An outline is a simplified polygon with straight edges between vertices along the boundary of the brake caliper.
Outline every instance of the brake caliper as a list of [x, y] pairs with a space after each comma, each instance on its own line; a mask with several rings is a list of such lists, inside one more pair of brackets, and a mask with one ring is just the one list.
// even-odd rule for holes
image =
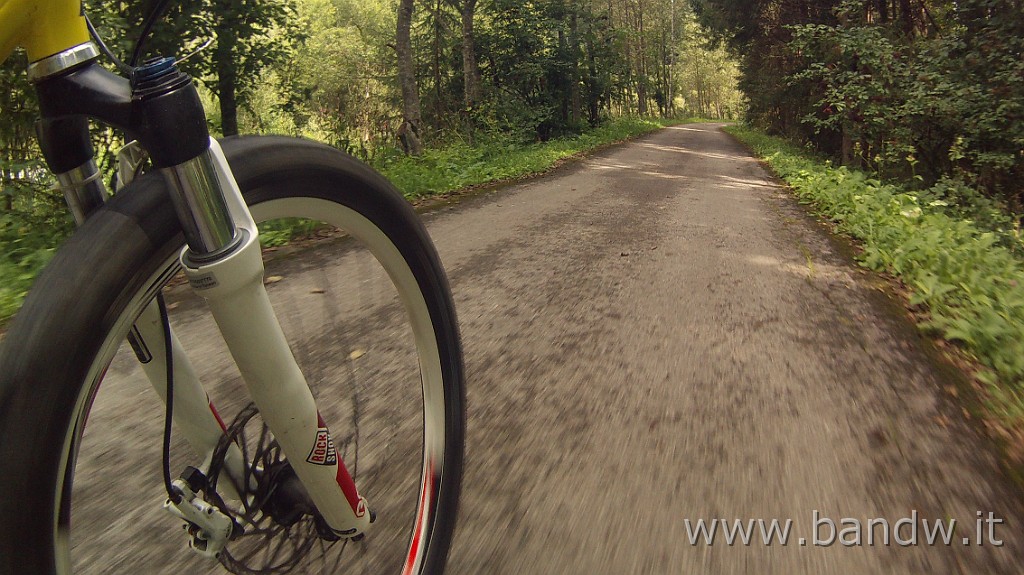
[[170, 514], [185, 521], [184, 528], [190, 536], [189, 547], [202, 556], [210, 558], [217, 558], [228, 540], [232, 539], [238, 527], [234, 521], [212, 504], [206, 501], [196, 493], [200, 488], [196, 483], [195, 478], [205, 483], [205, 477], [197, 470], [190, 467], [182, 477], [172, 482], [172, 488], [181, 497], [177, 503], [167, 498], [163, 506]]

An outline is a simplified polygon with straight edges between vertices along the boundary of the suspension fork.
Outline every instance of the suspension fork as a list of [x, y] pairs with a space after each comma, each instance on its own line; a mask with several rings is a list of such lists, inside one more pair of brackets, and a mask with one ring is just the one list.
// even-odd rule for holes
[[[78, 226], [106, 202], [108, 195], [89, 137], [88, 122], [84, 115], [41, 119], [36, 126], [37, 136], [49, 168], [56, 176], [58, 186]], [[224, 424], [202, 385], [180, 341], [171, 331], [171, 354], [175, 368], [173, 421], [192, 448], [203, 460], [199, 467], [204, 473], [208, 470], [214, 453], [226, 430]], [[154, 301], [148, 304], [133, 324], [128, 339], [150, 383], [162, 401], [167, 399], [165, 341], [158, 304]], [[232, 444], [225, 455], [224, 469], [231, 481], [221, 483], [226, 496], [240, 501], [242, 496], [236, 486], [242, 486], [245, 476], [245, 463], [240, 449]], [[135, 177], [135, 169], [145, 158], [145, 152], [134, 142], [118, 153], [118, 190]]]
[[43, 119], [39, 135], [48, 161], [60, 155], [53, 152], [62, 134], [68, 134], [67, 120], [89, 115], [121, 129], [141, 143], [164, 176], [188, 245], [179, 258], [192, 287], [205, 298], [266, 425], [271, 429], [288, 460], [328, 525], [341, 536], [354, 536], [368, 530], [371, 515], [332, 443], [329, 430], [317, 411], [311, 391], [290, 350], [263, 285], [263, 266], [258, 231], [217, 142], [209, 137], [201, 103], [190, 78], [176, 69], [172, 59], [161, 59], [136, 70], [130, 83], [100, 68], [92, 61], [73, 65], [42, 78], [35, 78]]
[[[149, 382], [161, 400], [167, 402], [167, 348], [174, 368], [173, 405], [172, 419], [193, 449], [203, 460], [197, 469], [208, 475], [214, 455], [227, 430], [223, 420], [203, 387], [194, 367], [173, 328], [169, 325], [170, 345], [167, 345], [162, 316], [156, 300], [148, 303], [132, 325], [127, 339]], [[220, 483], [225, 496], [239, 501], [243, 501], [246, 462], [238, 445], [233, 443], [227, 446], [223, 469], [230, 481]], [[119, 191], [134, 180], [147, 156], [137, 142], [131, 142], [117, 153], [118, 165], [115, 188]], [[155, 280], [162, 283], [166, 276]]]

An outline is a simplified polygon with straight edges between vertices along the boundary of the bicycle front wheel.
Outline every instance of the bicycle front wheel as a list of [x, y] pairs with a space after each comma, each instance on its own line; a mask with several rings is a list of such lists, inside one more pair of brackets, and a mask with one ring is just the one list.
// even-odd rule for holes
[[[450, 290], [437, 254], [411, 207], [374, 171], [329, 147], [291, 138], [251, 137], [224, 140], [222, 147], [254, 216], [271, 243], [300, 229], [302, 239], [267, 253], [267, 290], [292, 348], [334, 437], [338, 452], [378, 518], [363, 541], [330, 543], [300, 524], [275, 525], [278, 518], [256, 508], [245, 520], [252, 537], [230, 542], [220, 563], [238, 573], [436, 573], [443, 570], [454, 527], [462, 472], [465, 409], [461, 351]], [[165, 572], [223, 572], [222, 568], [187, 551], [179, 525], [159, 507], [164, 497], [161, 470], [162, 406], [143, 384], [138, 352], [124, 341], [136, 319], [158, 292], [167, 294], [172, 325], [223, 419], [231, 442], [242, 446], [250, 466], [266, 470], [281, 463], [281, 455], [244, 395], [244, 387], [201, 301], [174, 281], [183, 238], [161, 177], [147, 174], [123, 190], [81, 228], [55, 256], [7, 333], [0, 358], [0, 494], [0, 573], [112, 573]], [[177, 440], [171, 454], [172, 474], [197, 461]], [[277, 486], [261, 486], [263, 497]]]

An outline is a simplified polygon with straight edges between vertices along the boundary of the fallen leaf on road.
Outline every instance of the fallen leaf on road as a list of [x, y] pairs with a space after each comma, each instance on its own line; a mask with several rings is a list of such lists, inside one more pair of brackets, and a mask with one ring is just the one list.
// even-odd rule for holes
[[361, 349], [356, 349], [350, 353], [350, 360], [354, 360], [358, 359], [364, 355], [365, 355], [366, 351]]
[[264, 283], [266, 284], [270, 284], [278, 282], [282, 280], [284, 278], [281, 276], [269, 276], [265, 278]]

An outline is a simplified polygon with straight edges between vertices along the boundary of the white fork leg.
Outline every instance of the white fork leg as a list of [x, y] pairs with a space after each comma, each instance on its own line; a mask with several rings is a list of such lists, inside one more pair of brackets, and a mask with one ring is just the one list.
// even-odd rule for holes
[[[214, 452], [225, 431], [224, 424], [200, 382], [193, 366], [172, 328], [171, 333], [172, 355], [175, 376], [173, 421], [193, 449], [204, 460], [199, 467], [202, 472], [207, 473]], [[162, 401], [166, 403], [166, 350], [163, 327], [158, 304], [154, 300], [144, 310], [132, 327], [132, 345], [148, 379]], [[138, 167], [149, 157], [138, 142], [132, 140], [117, 152], [118, 169], [116, 187], [118, 191], [135, 179], [139, 172]], [[240, 495], [234, 487], [244, 480], [244, 462], [240, 449], [232, 443], [225, 456], [224, 470], [231, 481], [221, 484], [224, 495], [241, 501]]]
[[371, 516], [334, 447], [328, 429], [319, 415], [310, 389], [293, 356], [272, 308], [263, 283], [263, 264], [256, 228], [216, 141], [211, 140], [210, 154], [231, 215], [243, 235], [242, 244], [229, 255], [209, 265], [190, 262], [186, 249], [180, 259], [192, 286], [205, 298], [264, 421], [274, 434], [285, 455], [327, 523], [340, 535], [351, 536], [367, 531]]
[[[171, 336], [174, 383], [173, 421], [178, 431], [182, 433], [193, 449], [203, 460], [200, 470], [207, 473], [214, 452], [225, 431], [222, 421], [198, 377], [194, 368], [181, 343], [172, 330]], [[135, 350], [147, 377], [162, 401], [166, 402], [167, 394], [166, 378], [167, 374], [166, 351], [163, 326], [158, 306], [155, 301], [149, 304], [133, 325], [132, 335], [140, 349]], [[239, 448], [232, 443], [226, 454], [224, 468], [231, 481], [218, 484], [229, 498], [242, 499], [234, 488], [243, 481], [245, 463]]]

